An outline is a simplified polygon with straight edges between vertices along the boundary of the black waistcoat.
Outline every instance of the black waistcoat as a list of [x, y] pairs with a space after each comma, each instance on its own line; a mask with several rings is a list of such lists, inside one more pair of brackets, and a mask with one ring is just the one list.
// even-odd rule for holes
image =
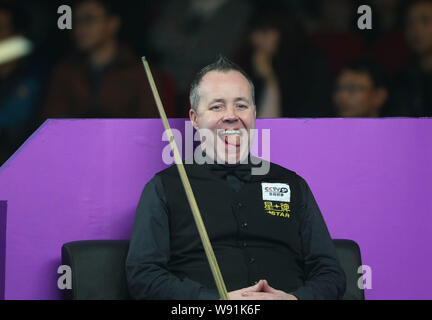
[[[298, 176], [292, 171], [271, 163], [269, 173], [263, 176], [253, 175], [238, 192], [232, 190], [226, 181], [218, 177], [205, 165], [190, 164], [185, 167], [204, 223], [228, 291], [235, 290], [249, 286], [260, 279], [267, 279], [270, 285], [280, 290], [291, 292], [303, 285], [304, 280], [302, 247], [300, 238], [301, 204]], [[171, 167], [158, 173], [162, 180], [168, 204], [170, 236], [170, 258], [167, 269], [181, 278], [187, 277], [211, 288], [215, 288], [215, 284], [176, 166]], [[262, 183], [282, 183], [288, 185], [291, 193], [290, 201], [275, 201], [263, 200], [264, 192], [267, 199], [270, 191], [263, 191]]]

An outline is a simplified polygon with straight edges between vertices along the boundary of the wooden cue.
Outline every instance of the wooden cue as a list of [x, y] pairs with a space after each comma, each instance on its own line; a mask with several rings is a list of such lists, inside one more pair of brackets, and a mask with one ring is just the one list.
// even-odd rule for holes
[[222, 300], [229, 300], [225, 284], [221, 273], [212, 247], [206, 230], [197, 204], [188, 178], [173, 135], [166, 116], [163, 106], [151, 73], [149, 65], [145, 57], [142, 57], [142, 61], [151, 87], [156, 104], [164, 126], [169, 138], [169, 141], [172, 149], [179, 174], [187, 196], [188, 201], [192, 211], [193, 215], [202, 243], [211, 269], [219, 294]]

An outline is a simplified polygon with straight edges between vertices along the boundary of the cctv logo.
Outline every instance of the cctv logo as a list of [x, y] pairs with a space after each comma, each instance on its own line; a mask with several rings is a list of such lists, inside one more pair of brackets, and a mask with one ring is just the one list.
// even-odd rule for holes
[[268, 192], [275, 193], [287, 193], [288, 191], [288, 189], [284, 187], [280, 188], [276, 187], [267, 187], [264, 189]]
[[290, 188], [288, 184], [278, 183], [262, 183], [262, 194], [263, 200], [272, 201], [290, 202]]

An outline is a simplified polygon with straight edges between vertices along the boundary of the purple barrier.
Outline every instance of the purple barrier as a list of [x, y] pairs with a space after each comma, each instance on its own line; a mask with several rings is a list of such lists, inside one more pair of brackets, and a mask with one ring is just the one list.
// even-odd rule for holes
[[4, 300], [5, 284], [5, 268], [6, 248], [6, 231], [7, 209], [7, 202], [5, 201], [0, 201], [0, 300]]
[[[366, 299], [432, 299], [429, 286], [432, 282], [432, 196], [432, 119], [267, 119], [257, 121], [257, 128], [271, 128], [271, 160], [301, 174], [308, 182], [322, 211], [333, 238], [345, 238], [355, 240], [361, 248], [363, 263], [372, 269], [372, 288], [365, 291]], [[57, 299], [62, 296], [57, 284], [62, 244], [69, 241], [89, 239], [125, 239], [130, 235], [135, 209], [143, 187], [154, 173], [166, 167], [160, 156], [167, 143], [161, 139], [163, 128], [160, 119], [104, 119], [84, 120], [49, 120], [41, 126], [0, 170], [0, 199], [9, 201], [6, 234], [6, 260], [5, 299]], [[184, 119], [172, 119], [170, 124], [184, 132]]]

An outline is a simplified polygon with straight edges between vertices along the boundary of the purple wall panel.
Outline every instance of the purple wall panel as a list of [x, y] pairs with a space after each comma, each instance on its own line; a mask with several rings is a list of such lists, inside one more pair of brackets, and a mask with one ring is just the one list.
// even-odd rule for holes
[[0, 199], [0, 300], [4, 300], [5, 286], [5, 267], [6, 247], [6, 231], [7, 209], [7, 202], [5, 201], [1, 201]]
[[[430, 246], [432, 239], [432, 119], [269, 119], [257, 121], [257, 128], [271, 128], [271, 160], [297, 172], [308, 181], [323, 213], [332, 237], [353, 239], [360, 244], [363, 262], [372, 267], [372, 289], [366, 291], [367, 299], [432, 299], [429, 287], [432, 283], [432, 250]], [[166, 167], [161, 160], [161, 151], [168, 144], [160, 139], [163, 129], [160, 119], [104, 119], [84, 120], [48, 120], [0, 169], [0, 200], [8, 200], [5, 299], [56, 299], [61, 297], [56, 286], [61, 247], [64, 242], [87, 239], [120, 239], [129, 237], [135, 209], [142, 189], [154, 173]], [[183, 119], [172, 119], [171, 125], [183, 131], [184, 123]]]

